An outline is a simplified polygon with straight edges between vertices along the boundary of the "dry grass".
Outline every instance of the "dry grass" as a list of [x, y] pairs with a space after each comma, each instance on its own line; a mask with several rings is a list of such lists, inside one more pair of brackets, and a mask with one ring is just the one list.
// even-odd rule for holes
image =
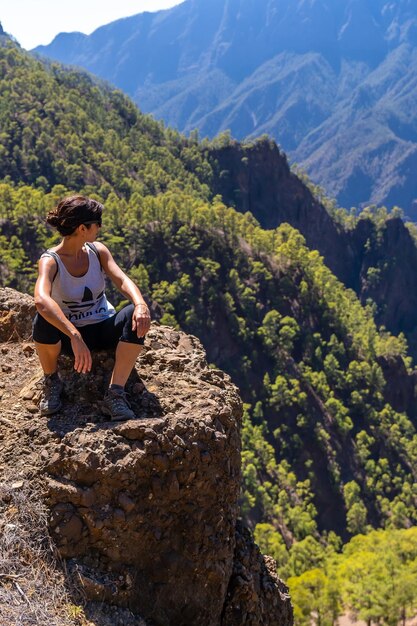
[[0, 479], [0, 626], [147, 626], [143, 620], [126, 609], [102, 603], [85, 602], [81, 587], [73, 576], [69, 576], [49, 536], [46, 510], [32, 485], [31, 488], [12, 476]]
[[46, 512], [34, 493], [22, 484], [11, 479], [0, 481], [0, 626], [83, 626], [87, 624], [83, 610], [72, 603], [67, 587], [63, 570], [48, 534]]

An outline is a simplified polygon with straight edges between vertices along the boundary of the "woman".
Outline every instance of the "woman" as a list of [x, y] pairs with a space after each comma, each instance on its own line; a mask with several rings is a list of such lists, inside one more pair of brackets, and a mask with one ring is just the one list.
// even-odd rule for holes
[[[42, 255], [39, 262], [39, 273], [35, 288], [35, 303], [37, 311], [33, 324], [33, 338], [44, 374], [40, 410], [42, 415], [50, 415], [60, 410], [63, 385], [57, 371], [57, 361], [61, 350], [74, 355], [74, 369], [80, 373], [90, 372], [92, 366], [91, 349], [115, 348], [115, 362], [108, 390], [104, 399], [104, 412], [114, 420], [131, 419], [135, 417], [127, 400], [124, 387], [144, 344], [144, 338], [150, 327], [150, 315], [149, 310], [138, 288], [116, 263], [107, 247], [99, 242], [94, 243], [100, 229], [103, 206], [99, 202], [79, 195], [64, 198], [47, 216], [47, 223], [56, 228], [63, 238], [59, 244]], [[124, 307], [118, 314], [105, 296], [105, 274], [109, 277], [124, 296], [131, 300], [132, 304]]]

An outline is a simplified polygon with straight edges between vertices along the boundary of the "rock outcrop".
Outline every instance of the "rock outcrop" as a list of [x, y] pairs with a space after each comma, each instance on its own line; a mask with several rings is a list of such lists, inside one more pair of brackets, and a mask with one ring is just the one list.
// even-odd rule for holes
[[254, 626], [269, 624], [277, 625], [292, 623], [292, 609], [289, 602], [282, 603], [282, 599], [286, 597], [287, 588], [278, 578], [276, 572], [276, 563], [272, 557], [264, 557], [254, 543], [251, 533], [238, 521], [236, 528], [236, 544], [232, 575], [230, 582], [222, 619], [222, 626], [239, 626], [243, 624]]
[[412, 358], [417, 359], [417, 326], [415, 313], [417, 306], [417, 247], [408, 229], [400, 218], [394, 217], [379, 226], [367, 218], [360, 219], [353, 229], [346, 230], [332, 218], [324, 207], [297, 176], [291, 172], [286, 157], [271, 140], [264, 140], [247, 146], [234, 142], [222, 148], [211, 148], [207, 154], [213, 167], [214, 175], [211, 185], [213, 193], [221, 195], [226, 205], [232, 206], [242, 212], [250, 211], [265, 229], [274, 228], [285, 222], [298, 229], [305, 238], [307, 246], [320, 252], [326, 264], [345, 286], [354, 290], [364, 305], [370, 297], [377, 305], [375, 316], [377, 323], [384, 326], [394, 334], [404, 333], [408, 341]]
[[214, 176], [211, 186], [214, 195], [221, 195], [226, 205], [235, 207], [240, 213], [251, 212], [263, 228], [268, 229], [275, 228], [285, 222], [299, 230], [303, 235], [309, 248], [319, 250], [334, 273], [344, 282], [348, 283], [351, 257], [347, 247], [343, 230], [330, 216], [323, 205], [319, 203], [310, 191], [295, 174], [291, 172], [286, 156], [272, 140], [265, 140], [246, 146], [234, 141], [226, 147], [209, 149], [208, 156], [213, 168]]
[[[38, 480], [50, 512], [50, 532], [61, 554], [80, 581], [88, 598], [128, 607], [154, 625], [195, 625], [291, 625], [292, 616], [287, 589], [276, 577], [269, 559], [260, 555], [249, 533], [237, 525], [239, 511], [241, 402], [236, 388], [225, 373], [208, 367], [202, 347], [197, 339], [167, 327], [152, 325], [142, 357], [127, 384], [138, 419], [122, 423], [106, 422], [99, 409], [113, 363], [111, 353], [94, 353], [92, 373], [83, 376], [73, 372], [71, 358], [61, 356], [60, 369], [65, 385], [64, 408], [58, 415], [42, 419], [37, 412], [37, 359], [31, 344], [19, 342], [1, 344], [3, 374], [0, 391], [2, 401], [0, 449], [0, 470], [13, 463], [20, 481]], [[7, 321], [0, 336], [5, 340], [25, 338], [33, 302], [11, 290], [0, 290], [0, 319]]]
[[0, 288], [0, 342], [6, 342], [26, 340], [30, 339], [31, 333], [32, 320], [36, 312], [33, 299], [29, 296], [18, 292], [10, 288]]

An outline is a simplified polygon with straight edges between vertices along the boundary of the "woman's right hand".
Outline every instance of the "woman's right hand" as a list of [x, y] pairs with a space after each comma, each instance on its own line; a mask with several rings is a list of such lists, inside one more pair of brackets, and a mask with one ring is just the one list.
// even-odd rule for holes
[[79, 373], [86, 373], [90, 371], [92, 366], [92, 359], [90, 351], [84, 341], [80, 334], [76, 334], [71, 337], [71, 344], [75, 359], [74, 362], [74, 369]]

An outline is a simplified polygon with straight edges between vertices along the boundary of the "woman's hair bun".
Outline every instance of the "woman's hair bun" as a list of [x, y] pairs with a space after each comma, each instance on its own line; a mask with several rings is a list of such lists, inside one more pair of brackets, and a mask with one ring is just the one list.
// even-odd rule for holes
[[58, 232], [63, 236], [68, 236], [72, 234], [79, 225], [85, 222], [97, 221], [101, 218], [103, 207], [98, 201], [79, 195], [66, 197], [53, 209], [49, 211], [46, 218], [46, 222], [51, 226], [57, 228]]
[[59, 225], [60, 221], [58, 217], [55, 212], [51, 211], [52, 212], [49, 212], [46, 219], [47, 223], [54, 227], [56, 227]]

